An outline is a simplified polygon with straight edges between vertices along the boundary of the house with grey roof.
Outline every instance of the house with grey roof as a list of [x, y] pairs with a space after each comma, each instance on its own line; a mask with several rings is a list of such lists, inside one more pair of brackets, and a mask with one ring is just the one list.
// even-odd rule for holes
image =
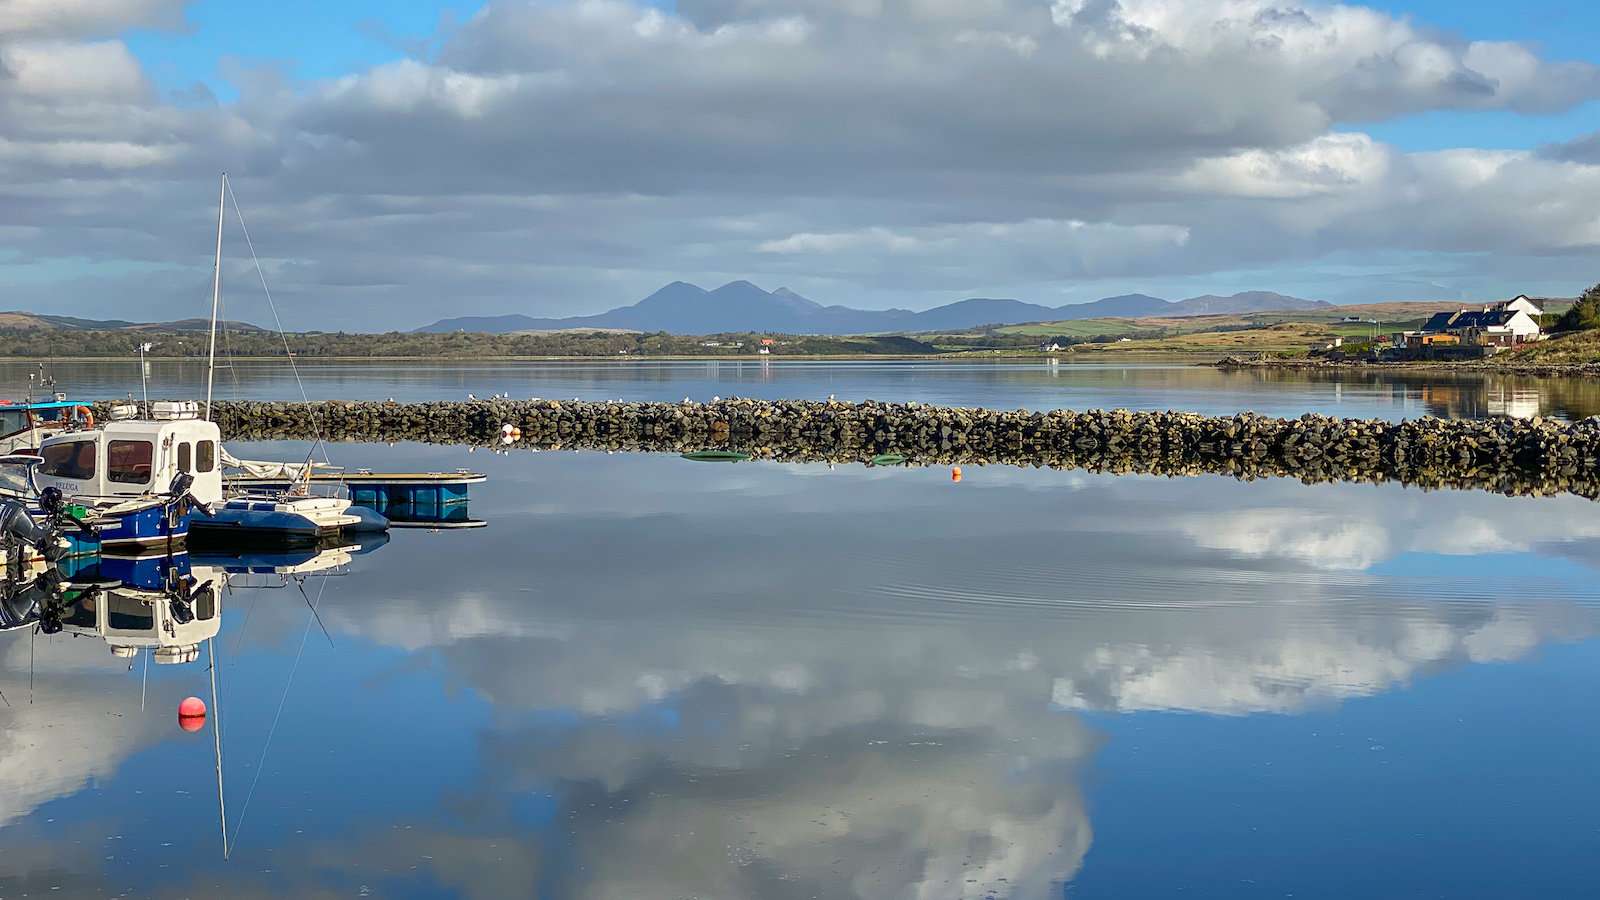
[[1441, 312], [1430, 317], [1419, 330], [1421, 335], [1454, 335], [1462, 345], [1486, 347], [1504, 347], [1541, 339], [1542, 331], [1536, 317], [1542, 313], [1541, 307], [1524, 294], [1510, 300], [1474, 309], [1463, 308], [1454, 312]]

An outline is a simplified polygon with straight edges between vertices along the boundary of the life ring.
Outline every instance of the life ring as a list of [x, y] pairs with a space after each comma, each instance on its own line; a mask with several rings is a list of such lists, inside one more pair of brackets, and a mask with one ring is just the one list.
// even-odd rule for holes
[[95, 423], [92, 412], [89, 407], [82, 405], [74, 406], [73, 412], [82, 418], [83, 426], [86, 430], [93, 430]]

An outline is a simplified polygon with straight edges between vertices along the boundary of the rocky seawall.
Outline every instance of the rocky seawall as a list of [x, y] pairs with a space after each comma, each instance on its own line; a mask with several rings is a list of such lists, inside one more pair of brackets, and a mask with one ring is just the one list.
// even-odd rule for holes
[[[1212, 473], [1244, 478], [1285, 477], [1309, 481], [1395, 481], [1427, 488], [1479, 489], [1513, 495], [1575, 494], [1600, 498], [1600, 417], [1568, 422], [1541, 418], [1473, 420], [1422, 418], [1399, 422], [1347, 419], [1308, 414], [1294, 420], [1245, 413], [1221, 418], [1180, 412], [1092, 411], [1006, 411], [905, 404], [730, 399], [707, 404], [555, 401], [494, 401], [421, 403], [351, 402], [300, 403], [233, 401], [216, 403], [214, 418], [230, 440], [307, 439], [317, 436], [333, 441], [420, 442], [515, 448], [674, 452], [727, 449], [781, 461], [867, 462], [883, 454], [898, 454], [910, 465], [1009, 465], [1184, 476]], [[508, 445], [501, 440], [506, 425], [519, 429], [519, 437]]]

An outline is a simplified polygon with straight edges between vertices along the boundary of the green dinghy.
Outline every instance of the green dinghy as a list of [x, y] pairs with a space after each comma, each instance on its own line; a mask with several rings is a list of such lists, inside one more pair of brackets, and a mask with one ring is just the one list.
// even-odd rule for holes
[[750, 454], [729, 450], [705, 450], [682, 453], [681, 458], [692, 461], [707, 462], [736, 462], [751, 459]]

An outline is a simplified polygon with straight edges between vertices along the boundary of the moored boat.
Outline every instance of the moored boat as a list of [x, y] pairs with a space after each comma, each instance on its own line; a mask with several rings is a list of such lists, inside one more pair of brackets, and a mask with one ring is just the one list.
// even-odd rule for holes
[[88, 403], [69, 399], [67, 395], [58, 393], [52, 399], [43, 401], [26, 400], [22, 401], [0, 400], [0, 455], [36, 450], [47, 437], [61, 432], [94, 427], [94, 419]]
[[39, 450], [42, 461], [34, 474], [40, 489], [56, 488], [69, 500], [82, 503], [101, 547], [129, 549], [184, 543], [194, 519], [205, 515], [207, 506], [222, 500], [221, 468], [218, 455], [219, 433], [214, 424], [195, 419], [193, 405], [175, 404], [161, 410], [158, 418], [111, 420], [94, 429], [64, 433], [46, 439]]

